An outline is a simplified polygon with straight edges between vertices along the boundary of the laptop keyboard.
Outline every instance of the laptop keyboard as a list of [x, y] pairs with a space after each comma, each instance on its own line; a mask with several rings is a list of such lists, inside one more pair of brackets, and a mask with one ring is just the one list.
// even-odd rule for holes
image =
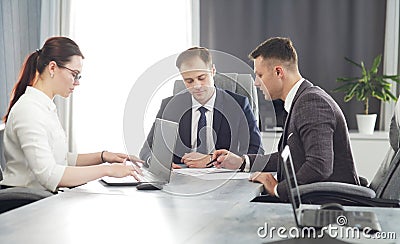
[[142, 173], [144, 175], [139, 175], [138, 173], [138, 177], [140, 181], [141, 182], [157, 182], [159, 181], [156, 176], [152, 173], [146, 170], [143, 170]]
[[317, 211], [316, 218], [317, 227], [318, 226], [325, 226], [329, 224], [338, 224], [337, 222], [337, 218], [340, 216], [344, 216], [345, 214], [345, 212], [340, 210], [328, 210], [330, 211], [324, 210], [320, 210], [322, 211]]

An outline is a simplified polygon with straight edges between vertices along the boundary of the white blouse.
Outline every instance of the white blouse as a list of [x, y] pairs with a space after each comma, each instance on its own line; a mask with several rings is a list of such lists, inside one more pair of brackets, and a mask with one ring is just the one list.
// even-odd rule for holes
[[58, 118], [55, 104], [48, 96], [38, 89], [28, 86], [25, 92], [11, 109], [5, 128], [4, 135], [4, 150], [6, 165], [3, 174], [4, 179], [0, 184], [11, 186], [21, 186], [55, 191], [63, 175], [67, 165], [76, 166], [77, 154], [68, 153], [68, 149], [66, 136]]

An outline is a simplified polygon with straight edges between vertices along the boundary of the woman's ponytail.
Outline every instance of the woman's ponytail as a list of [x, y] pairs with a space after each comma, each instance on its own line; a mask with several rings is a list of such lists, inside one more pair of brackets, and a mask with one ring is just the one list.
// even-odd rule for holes
[[6, 114], [3, 118], [4, 123], [6, 123], [11, 109], [21, 96], [25, 93], [27, 86], [31, 86], [33, 83], [35, 79], [37, 70], [37, 60], [39, 56], [41, 51], [39, 50], [38, 50], [33, 53], [29, 55], [27, 59], [26, 59], [22, 68], [20, 72], [18, 81], [15, 85], [12, 91], [10, 99], [10, 103]]

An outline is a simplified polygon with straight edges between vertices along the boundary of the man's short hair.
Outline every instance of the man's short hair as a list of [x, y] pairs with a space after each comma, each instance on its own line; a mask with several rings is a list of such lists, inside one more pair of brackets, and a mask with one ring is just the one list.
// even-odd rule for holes
[[195, 57], [199, 57], [207, 66], [211, 68], [212, 66], [212, 58], [210, 53], [208, 49], [203, 47], [193, 47], [186, 50], [180, 54], [179, 55], [177, 58], [176, 63], [176, 67], [180, 70], [182, 63], [191, 59]]
[[249, 54], [249, 58], [253, 60], [260, 56], [264, 59], [275, 59], [297, 65], [297, 53], [294, 47], [292, 42], [289, 38], [279, 37], [274, 37], [269, 39], [262, 43], [258, 46]]

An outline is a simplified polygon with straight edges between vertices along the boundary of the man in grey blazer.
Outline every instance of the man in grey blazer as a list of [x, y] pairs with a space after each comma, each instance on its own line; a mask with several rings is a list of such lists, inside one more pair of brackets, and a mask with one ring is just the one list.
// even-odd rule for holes
[[[345, 117], [336, 102], [324, 91], [303, 78], [298, 69], [297, 53], [290, 39], [278, 37], [274, 37], [259, 45], [249, 56], [253, 59], [256, 78], [255, 84], [262, 90], [267, 100], [281, 99], [285, 102], [284, 106], [288, 114], [278, 148], [278, 152], [267, 155], [244, 155], [240, 157], [226, 150], [217, 150], [212, 157], [218, 159], [214, 166], [234, 169], [239, 168], [254, 171], [263, 171], [263, 173], [256, 172], [251, 176], [251, 180], [262, 183], [269, 194], [287, 200], [286, 183], [283, 172], [282, 161], [280, 154], [285, 146], [289, 145], [292, 155], [297, 179], [299, 184], [306, 184], [314, 182], [327, 181], [342, 182], [360, 185], [353, 159]], [[277, 171], [277, 181], [272, 174], [267, 171]]]

